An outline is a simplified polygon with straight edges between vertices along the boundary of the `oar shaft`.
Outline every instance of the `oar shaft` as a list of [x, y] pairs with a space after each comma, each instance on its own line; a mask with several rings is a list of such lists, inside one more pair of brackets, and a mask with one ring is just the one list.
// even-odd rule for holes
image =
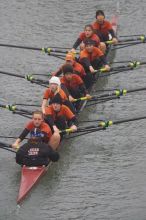
[[15, 48], [26, 49], [33, 50], [42, 51], [42, 48], [33, 47], [27, 46], [16, 45], [4, 44], [0, 44], [0, 46], [5, 47]]
[[[11, 44], [13, 45], [9, 44], [2, 44], [1, 42], [0, 46], [3, 47], [7, 47], [14, 48], [23, 49], [34, 50], [41, 51], [44, 49], [42, 48], [37, 47], [25, 46], [19, 45], [15, 45]], [[72, 48], [60, 47], [56, 47], [52, 46], [52, 48], [65, 50], [69, 50]], [[48, 46], [47, 48], [49, 48]]]
[[103, 100], [109, 97], [115, 96], [119, 97], [120, 96], [126, 95], [127, 93], [131, 93], [135, 92], [144, 91], [146, 90], [146, 87], [143, 87], [139, 88], [135, 88], [130, 90], [122, 89], [115, 89], [114, 91], [107, 93], [101, 95], [93, 96], [95, 98], [91, 101], [96, 101], [102, 99], [103, 97]]
[[0, 145], [0, 148], [6, 150], [10, 152], [12, 152], [16, 154], [17, 153], [13, 150], [6, 147], [1, 147]]
[[0, 71], [0, 74], [12, 76], [20, 78], [23, 78], [24, 80], [25, 76], [23, 76], [16, 74], [3, 71]]
[[[84, 130], [83, 131], [83, 127], [81, 133], [82, 134], [77, 134], [76, 136], [76, 134], [68, 138], [66, 139], [68, 139], [80, 136], [91, 133], [99, 131], [104, 130], [108, 127], [112, 125], [116, 125], [129, 122], [141, 120], [146, 119], [146, 116], [140, 116], [142, 117], [137, 117], [133, 118], [125, 119], [118, 120], [113, 122], [114, 121], [110, 121], [104, 122], [95, 126], [95, 127], [90, 128], [92, 129], [86, 129], [86, 126]], [[79, 131], [78, 131], [79, 133], [81, 132]]]
[[0, 148], [4, 149], [11, 152], [16, 153], [12, 148], [11, 150], [12, 146], [11, 145], [1, 142], [0, 143]]
[[128, 122], [141, 120], [146, 119], [146, 116], [140, 116], [142, 117], [137, 117], [133, 118], [125, 119], [114, 121], [113, 124], [116, 124], [114, 125], [119, 124], [120, 124]]
[[7, 72], [3, 71], [0, 71], [0, 74], [11, 76], [19, 78], [25, 79], [32, 83], [34, 83], [40, 85], [44, 87], [47, 87], [45, 86], [49, 83], [48, 82], [47, 80], [38, 79], [34, 79], [32, 75], [28, 75], [24, 76], [17, 74]]

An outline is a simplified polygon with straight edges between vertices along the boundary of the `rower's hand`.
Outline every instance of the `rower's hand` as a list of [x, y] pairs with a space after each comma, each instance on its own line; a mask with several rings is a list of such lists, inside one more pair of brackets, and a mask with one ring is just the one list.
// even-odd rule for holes
[[95, 69], [91, 66], [89, 66], [89, 69], [92, 74], [96, 73], [95, 72]]
[[16, 150], [18, 150], [20, 146], [19, 144], [15, 142], [16, 143], [12, 144], [12, 148]]
[[80, 45], [80, 50], [84, 50], [85, 48], [85, 44], [82, 42]]
[[44, 116], [45, 114], [45, 108], [42, 108], [42, 112]]
[[76, 52], [76, 51], [73, 47], [69, 52], [73, 53], [74, 55]]
[[58, 132], [60, 132], [58, 128], [56, 127], [58, 126], [53, 126], [53, 128], [54, 132], [60, 133]]
[[117, 38], [113, 38], [112, 40], [113, 44], [117, 44], [118, 42]]
[[56, 76], [56, 72], [51, 72], [51, 76]]
[[87, 99], [91, 99], [92, 95], [91, 97], [89, 94], [86, 94]]
[[69, 96], [69, 100], [70, 102], [74, 102], [75, 99], [70, 95]]
[[110, 71], [110, 66], [109, 65], [105, 65], [104, 67], [106, 71]]
[[73, 132], [77, 131], [77, 126], [75, 125], [73, 125], [69, 128], [72, 129]]

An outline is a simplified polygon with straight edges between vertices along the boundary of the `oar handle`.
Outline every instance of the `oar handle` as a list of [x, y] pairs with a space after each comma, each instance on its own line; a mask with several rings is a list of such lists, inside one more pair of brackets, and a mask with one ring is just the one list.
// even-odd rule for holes
[[[119, 40], [121, 39], [119, 39], [117, 44], [115, 45], [120, 45], [120, 43], [124, 43], [125, 42], [126, 43], [127, 41], [127, 43], [135, 41], [142, 41], [140, 42], [145, 43], [146, 39], [146, 36], [144, 35], [139, 36], [138, 38], [124, 39]], [[111, 40], [109, 40], [104, 43], [111, 45], [114, 43], [112, 40]]]
[[60, 134], [65, 134], [74, 132], [74, 130], [70, 128], [62, 130], [59, 131]]

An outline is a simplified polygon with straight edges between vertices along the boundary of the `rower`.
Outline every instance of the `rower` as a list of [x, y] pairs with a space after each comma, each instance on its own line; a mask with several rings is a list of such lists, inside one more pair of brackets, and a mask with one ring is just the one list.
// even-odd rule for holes
[[49, 80], [49, 88], [46, 89], [44, 93], [42, 105], [42, 111], [44, 115], [45, 113], [45, 108], [48, 103], [48, 99], [50, 104], [52, 99], [56, 94], [59, 94], [62, 100], [63, 104], [69, 107], [72, 112], [75, 112], [75, 110], [72, 104], [69, 100], [67, 92], [66, 93], [62, 90], [60, 86], [61, 84], [60, 79], [58, 77], [54, 76]]
[[98, 48], [94, 46], [94, 41], [90, 39], [89, 39], [85, 41], [85, 48], [84, 50], [80, 52], [80, 62], [83, 66], [86, 72], [91, 72], [91, 74], [94, 74], [96, 70], [104, 66], [104, 68], [108, 71], [110, 70], [110, 66], [108, 64], [106, 60], [106, 58], [102, 51]]
[[73, 73], [73, 67], [69, 64], [65, 64], [67, 65], [64, 65], [62, 69], [63, 71], [64, 76], [61, 77], [61, 84], [67, 88], [69, 92], [71, 97], [70, 99], [73, 98], [72, 102], [73, 100], [74, 102], [74, 98], [79, 98], [83, 96], [90, 97], [90, 96], [87, 91], [84, 83], [80, 76], [77, 75]]
[[73, 132], [77, 130], [77, 125], [76, 127], [77, 120], [75, 114], [72, 113], [68, 107], [62, 104], [62, 101], [59, 95], [57, 94], [52, 100], [52, 104], [47, 107], [46, 106], [45, 113], [45, 120], [51, 128], [55, 131], [59, 132], [59, 130], [63, 130], [67, 128], [68, 128], [72, 129], [72, 133]]
[[75, 57], [73, 53], [72, 52], [68, 52], [70, 53], [67, 53], [65, 60], [65, 62], [57, 71], [53, 73], [53, 75], [58, 76], [62, 74], [63, 73], [62, 69], [64, 65], [68, 64], [72, 65], [74, 74], [75, 74], [79, 75], [84, 81], [84, 79], [86, 75], [85, 71], [82, 65], [75, 60]]
[[[22, 133], [20, 135], [12, 145], [13, 149], [18, 149], [16, 157], [16, 161], [20, 161], [18, 163], [23, 164], [25, 160], [26, 162], [27, 160], [27, 156], [29, 159], [28, 163], [30, 163], [30, 160], [35, 160], [36, 163], [42, 161], [42, 158], [47, 159], [48, 162], [48, 157], [53, 161], [57, 160], [59, 154], [55, 151], [58, 147], [60, 142], [60, 136], [59, 132], [55, 131], [54, 131], [53, 135], [51, 129], [48, 124], [44, 122], [43, 113], [39, 111], [35, 111], [33, 114], [32, 119], [33, 120], [29, 121]], [[29, 143], [24, 145], [19, 148], [20, 143], [22, 142], [29, 133], [30, 133]], [[33, 154], [34, 150], [35, 152], [33, 156]], [[39, 140], [39, 141], [36, 140], [40, 139]], [[32, 148], [31, 146], [32, 143]], [[34, 156], [33, 158], [31, 157]]]
[[84, 32], [81, 32], [79, 36], [75, 42], [71, 51], [71, 52], [75, 53], [78, 46], [80, 45], [80, 50], [83, 50], [85, 47], [84, 41], [87, 39], [90, 39], [94, 41], [95, 42], [95, 46], [100, 48], [101, 49], [103, 53], [105, 53], [106, 47], [105, 43], [101, 42], [100, 43], [100, 39], [97, 34], [95, 34], [94, 30], [91, 24], [87, 25], [86, 25], [84, 29]]
[[115, 33], [112, 27], [112, 25], [109, 21], [105, 20], [105, 15], [103, 11], [101, 10], [97, 10], [96, 13], [96, 21], [92, 23], [92, 26], [95, 32], [99, 37], [102, 42], [104, 42], [110, 40], [112, 39], [110, 39], [109, 38], [109, 34], [110, 34], [112, 38], [113, 44], [119, 43], [118, 42], [118, 41], [115, 35]]

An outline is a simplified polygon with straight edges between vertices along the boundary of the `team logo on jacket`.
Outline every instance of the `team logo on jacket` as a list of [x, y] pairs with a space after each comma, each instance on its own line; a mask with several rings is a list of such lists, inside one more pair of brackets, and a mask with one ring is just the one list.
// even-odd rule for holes
[[40, 130], [36, 128], [30, 132], [30, 137], [38, 137], [43, 138], [44, 137], [44, 133]]
[[33, 156], [36, 155], [34, 156], [38, 155], [39, 149], [40, 148], [30, 148], [28, 152], [28, 153], [29, 156]]

